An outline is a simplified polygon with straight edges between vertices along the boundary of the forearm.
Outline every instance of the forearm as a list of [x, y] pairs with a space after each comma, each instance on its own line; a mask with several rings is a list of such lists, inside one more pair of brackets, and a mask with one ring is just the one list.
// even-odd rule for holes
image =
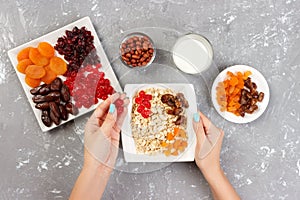
[[80, 199], [98, 200], [101, 198], [104, 191], [107, 183], [109, 179], [111, 171], [109, 170], [105, 167], [99, 166], [101, 167], [89, 166], [84, 166], [75, 184], [71, 194], [70, 196], [70, 200], [82, 200]]
[[204, 175], [206, 179], [207, 180], [215, 200], [239, 200], [240, 198], [233, 187], [230, 183], [222, 170], [223, 169], [221, 169], [216, 172], [216, 173], [211, 176], [212, 175]]

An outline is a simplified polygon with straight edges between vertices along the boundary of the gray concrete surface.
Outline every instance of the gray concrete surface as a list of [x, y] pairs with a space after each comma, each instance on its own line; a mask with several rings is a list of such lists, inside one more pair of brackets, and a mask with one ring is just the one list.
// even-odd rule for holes
[[[215, 124], [226, 131], [221, 156], [222, 167], [242, 199], [300, 199], [300, 81], [300, 60], [299, 56], [300, 40], [300, 2], [295, 0], [276, 1], [272, 0], [231, 1], [227, 0], [211, 1], [166, 0], [134, 1], [96, 1], [92, 0], [82, 1], [20, 1], [8, 1], [0, 0], [0, 143], [0, 199], [67, 199], [82, 166], [83, 147], [82, 138], [84, 124], [89, 114], [48, 133], [42, 133], [39, 127], [7, 55], [8, 50], [85, 16], [90, 16], [107, 54], [113, 65], [122, 85], [130, 81], [124, 74], [124, 69], [115, 62], [117, 45], [122, 34], [128, 30], [146, 27], [156, 27], [160, 30], [167, 29], [174, 33], [196, 32], [204, 35], [212, 42], [215, 53], [215, 66], [220, 70], [234, 64], [246, 64], [257, 68], [266, 78], [270, 86], [271, 96], [269, 105], [262, 117], [252, 123], [241, 125], [230, 123], [221, 118], [212, 107], [209, 98], [209, 80], [215, 77], [217, 73], [205, 74], [201, 77], [189, 76], [184, 75], [184, 79], [196, 85], [198, 97], [199, 108], [212, 119]], [[179, 163], [155, 165], [126, 164], [120, 154], [116, 167], [107, 186], [103, 199], [211, 199], [211, 193], [206, 182], [194, 163]], [[166, 38], [174, 37], [165, 33], [160, 42], [162, 50], [169, 50]], [[163, 55], [156, 62], [165, 61]], [[131, 81], [142, 82], [138, 79]]]

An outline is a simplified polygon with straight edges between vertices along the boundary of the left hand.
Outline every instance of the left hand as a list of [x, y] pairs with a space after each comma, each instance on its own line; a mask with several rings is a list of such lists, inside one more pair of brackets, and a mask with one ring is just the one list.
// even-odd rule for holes
[[[100, 167], [108, 172], [111, 172], [115, 164], [116, 159], [118, 154], [119, 147], [120, 133], [121, 127], [127, 113], [127, 106], [129, 102], [129, 98], [126, 98], [126, 94], [115, 93], [99, 105], [89, 119], [86, 125], [85, 130], [84, 142], [85, 146], [84, 159], [84, 166], [90, 166], [98, 168]], [[121, 106], [123, 111], [118, 113], [117, 109]]]

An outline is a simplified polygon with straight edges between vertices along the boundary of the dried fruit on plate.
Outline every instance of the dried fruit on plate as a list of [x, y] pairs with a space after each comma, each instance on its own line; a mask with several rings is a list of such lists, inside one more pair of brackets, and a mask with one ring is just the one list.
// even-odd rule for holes
[[38, 50], [41, 55], [46, 57], [49, 58], [53, 57], [55, 53], [55, 51], [52, 45], [46, 42], [40, 42], [38, 46]]
[[59, 54], [64, 56], [64, 58], [68, 63], [68, 72], [77, 71], [82, 67], [88, 65], [88, 64], [93, 65], [100, 63], [99, 58], [97, 55], [95, 46], [94, 45], [94, 38], [90, 31], [85, 28], [87, 27], [81, 27], [80, 29], [77, 27], [75, 27], [71, 30], [66, 30], [65, 35], [59, 38], [58, 39], [56, 44], [54, 48], [59, 52]]
[[41, 79], [44, 75], [45, 77], [46, 72], [43, 66], [34, 65], [30, 65], [26, 68], [25, 72], [26, 76], [27, 76], [33, 79]]
[[32, 62], [36, 65], [43, 66], [45, 66], [49, 64], [49, 60], [48, 58], [43, 56], [44, 55], [41, 55], [37, 48], [31, 48], [29, 52], [29, 57]]
[[45, 42], [41, 42], [38, 44], [38, 48], [30, 47], [25, 48], [20, 51], [17, 56], [18, 62], [17, 69], [19, 72], [27, 75], [27, 80], [24, 81], [31, 87], [36, 87], [36, 84], [42, 82], [49, 84], [57, 77], [55, 76], [64, 74], [67, 70], [67, 66], [64, 60], [60, 58], [54, 56], [55, 52], [54, 48], [49, 43]]
[[58, 77], [49, 84], [48, 84], [39, 85], [30, 90], [30, 94], [34, 95], [32, 99], [35, 104], [36, 109], [42, 110], [41, 119], [45, 126], [50, 127], [53, 123], [59, 125], [62, 120], [68, 120], [68, 114], [77, 115], [79, 110], [70, 102], [70, 95], [67, 86], [63, 84], [62, 80]]
[[143, 118], [148, 118], [151, 114], [151, 105], [152, 95], [150, 94], [146, 94], [145, 91], [141, 90], [135, 98], [135, 103], [139, 105], [137, 109], [137, 112], [141, 114]]
[[251, 73], [250, 71], [244, 72], [246, 73], [239, 72], [235, 73], [235, 74], [229, 71], [227, 73], [227, 79], [222, 82], [219, 83], [216, 89], [217, 91], [217, 101], [220, 106], [221, 106], [221, 110], [222, 112], [227, 111], [231, 112], [238, 116], [240, 115], [238, 111], [240, 107], [240, 103], [239, 102], [241, 94], [241, 91], [244, 87], [244, 80], [246, 80]]
[[32, 47], [29, 47], [25, 48], [20, 51], [17, 56], [17, 60], [20, 61], [24, 59], [29, 59], [29, 52]]
[[220, 106], [220, 111], [222, 112], [227, 111], [232, 113], [236, 115], [236, 116], [240, 116], [244, 117], [246, 112], [250, 114], [254, 112], [254, 111], [258, 109], [257, 103], [259, 94], [256, 90], [257, 87], [255, 83], [251, 82], [251, 78], [248, 76], [251, 76], [251, 71], [233, 73], [229, 71], [227, 73], [227, 78], [223, 82], [219, 82], [216, 88], [216, 94], [217, 102]]
[[262, 92], [258, 92], [256, 83], [252, 82], [251, 78], [249, 77], [244, 81], [245, 85], [244, 89], [242, 89], [240, 100], [240, 104], [241, 104], [240, 108], [238, 110], [239, 114], [243, 117], [245, 116], [245, 113], [252, 114], [256, 109], [257, 111], [258, 107], [256, 104], [259, 102], [262, 102], [264, 97], [264, 93]]
[[75, 106], [78, 108], [82, 107], [89, 108], [93, 105], [98, 103], [98, 98], [103, 100], [107, 99], [109, 95], [113, 94], [115, 91], [111, 84], [109, 79], [105, 78], [105, 73], [100, 71], [101, 65], [99, 62], [97, 65], [91, 66], [93, 65], [88, 65], [79, 69], [78, 72], [74, 71], [66, 73], [67, 78], [64, 83], [67, 85], [70, 90], [70, 92], [73, 97], [75, 102]]
[[33, 79], [27, 76], [25, 76], [25, 80], [26, 84], [33, 88], [39, 86], [41, 82], [41, 80], [39, 79]]
[[[156, 153], [161, 153], [167, 156], [177, 156], [186, 149], [188, 136], [187, 138], [186, 130], [187, 124], [185, 123], [186, 117], [186, 108], [189, 106], [187, 101], [182, 93], [176, 93], [170, 89], [150, 88], [152, 87], [137, 91], [133, 98], [133, 102], [131, 114], [131, 126], [132, 134], [136, 147], [136, 151], [139, 153], [148, 154], [152, 155]], [[171, 109], [172, 113], [168, 113]], [[179, 108], [179, 111], [175, 110]], [[178, 120], [178, 123], [174, 123]]]
[[33, 64], [31, 60], [29, 59], [23, 59], [21, 60], [20, 60], [17, 66], [17, 70], [22, 73], [25, 74], [25, 71], [28, 66]]
[[45, 66], [44, 68], [46, 72], [45, 76], [42, 77], [41, 80], [42, 81], [47, 84], [49, 84], [57, 77], [56, 73], [55, 73], [51, 70], [49, 66]]
[[49, 68], [50, 66], [51, 72], [52, 70], [55, 74], [59, 75], [63, 75], [67, 70], [67, 65], [64, 60], [58, 57], [52, 57], [50, 61]]

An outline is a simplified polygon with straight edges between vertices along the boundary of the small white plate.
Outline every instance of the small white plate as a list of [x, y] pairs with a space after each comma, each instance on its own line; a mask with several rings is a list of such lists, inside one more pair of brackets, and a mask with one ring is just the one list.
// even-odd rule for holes
[[[270, 95], [269, 87], [267, 82], [261, 73], [255, 69], [251, 67], [244, 65], [235, 65], [230, 67], [229, 67], [222, 71], [216, 78], [212, 86], [211, 92], [211, 96], [213, 104], [216, 110], [222, 117], [231, 122], [238, 123], [248, 123], [253, 121], [260, 117], [268, 106]], [[217, 103], [216, 96], [216, 88], [219, 82], [220, 82], [224, 81], [227, 77], [227, 72], [229, 71], [234, 73], [240, 71], [240, 72], [251, 71], [252, 75], [250, 76], [251, 80], [257, 84], [257, 91], [265, 93], [264, 94], [264, 98], [262, 102], [258, 102], [257, 104], [258, 108], [253, 114], [248, 114], [246, 113], [244, 117], [234, 115], [233, 113], [225, 111], [226, 112], [222, 112], [221, 113], [219, 104]]]
[[[196, 95], [192, 84], [169, 84], [160, 83], [156, 84], [126, 84], [124, 90], [131, 101], [128, 107], [128, 112], [123, 125], [122, 130], [122, 144], [125, 158], [126, 162], [173, 162], [194, 161], [194, 157], [196, 141], [196, 137], [193, 130], [192, 121], [193, 113], [197, 112]], [[139, 154], [136, 152], [136, 148], [134, 140], [132, 136], [131, 123], [132, 102], [136, 92], [142, 89], [146, 89], [147, 88], [169, 88], [174, 91], [183, 93], [185, 97], [189, 103], [189, 108], [187, 108], [187, 127], [188, 141], [188, 145], [185, 151], [177, 156], [166, 156], [162, 153], [160, 153], [153, 155]]]
[[[56, 43], [58, 38], [64, 36], [66, 30], [72, 30], [76, 25], [79, 29], [84, 26], [90, 31], [94, 37], [94, 44], [96, 48], [98, 56], [99, 56], [102, 66], [101, 70], [105, 72], [105, 77], [110, 80], [112, 85], [116, 91], [122, 91], [122, 90], [107, 57], [105, 53], [95, 30], [89, 17], [85, 17], [81, 19], [72, 23], [52, 32], [45, 35], [15, 48], [8, 51], [8, 55], [15, 71], [26, 95], [29, 102], [35, 115], [39, 125], [43, 132], [48, 131], [80, 116], [95, 109], [101, 101], [100, 100], [98, 104], [94, 105], [88, 109], [84, 108], [79, 109], [79, 113], [75, 116], [70, 114], [68, 120], [62, 121], [58, 126], [54, 124], [50, 127], [44, 125], [41, 119], [41, 111], [35, 108], [35, 104], [32, 100], [33, 95], [31, 95], [30, 90], [31, 89], [25, 82], [25, 75], [17, 71], [16, 67], [18, 63], [17, 59], [17, 55], [19, 51], [25, 48], [30, 46], [37, 47], [39, 42], [45, 41], [50, 43], [53, 47]], [[63, 58], [56, 50], [56, 56]], [[59, 76], [63, 80], [65, 80], [65, 77]]]

